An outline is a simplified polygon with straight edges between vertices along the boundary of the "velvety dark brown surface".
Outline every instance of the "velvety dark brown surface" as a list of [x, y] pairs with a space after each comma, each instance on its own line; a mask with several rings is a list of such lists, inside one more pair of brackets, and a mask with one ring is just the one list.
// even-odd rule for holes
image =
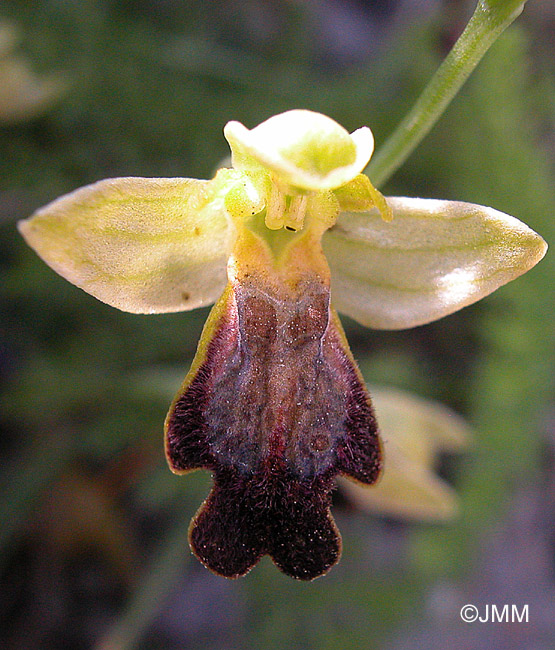
[[214, 471], [214, 488], [191, 525], [190, 539], [193, 550], [204, 564], [221, 575], [235, 577], [244, 574], [266, 553], [286, 573], [298, 579], [311, 579], [327, 571], [339, 559], [341, 542], [329, 511], [330, 494], [335, 474], [342, 473], [369, 484], [376, 480], [382, 463], [376, 425], [369, 398], [330, 315], [328, 289], [317, 281], [308, 281], [286, 300], [251, 284], [241, 285], [232, 293], [198, 372], [174, 406], [168, 420], [167, 447], [169, 462], [177, 472], [203, 467]]
[[216, 572], [227, 577], [236, 577], [244, 574], [265, 554], [269, 554], [277, 565], [287, 574], [300, 579], [311, 579], [320, 575], [336, 562], [340, 553], [341, 542], [329, 511], [330, 477], [299, 480], [292, 478], [280, 468], [263, 467], [252, 476], [239, 474], [236, 470], [226, 468], [215, 471], [215, 485], [203, 507], [193, 522], [190, 533], [191, 546], [203, 563]]

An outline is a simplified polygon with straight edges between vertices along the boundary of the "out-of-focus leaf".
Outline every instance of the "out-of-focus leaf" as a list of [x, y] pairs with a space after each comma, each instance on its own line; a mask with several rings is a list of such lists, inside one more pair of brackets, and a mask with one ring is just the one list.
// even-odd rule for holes
[[458, 510], [456, 492], [434, 473], [438, 453], [460, 451], [468, 444], [470, 437], [469, 427], [457, 414], [442, 405], [399, 390], [379, 388], [371, 391], [384, 443], [385, 459], [383, 476], [375, 486], [367, 488], [342, 478], [341, 485], [351, 499], [362, 509], [403, 518], [426, 520], [446, 520], [456, 515]]
[[18, 33], [16, 28], [10, 23], [6, 21], [0, 21], [0, 59], [10, 53], [14, 48], [18, 40]]
[[187, 546], [187, 537], [189, 525], [189, 518], [179, 519], [174, 527], [161, 541], [155, 550], [153, 556], [142, 577], [133, 592], [122, 614], [118, 617], [113, 625], [95, 646], [95, 650], [130, 650], [135, 647], [140, 638], [161, 608], [165, 598], [181, 575], [191, 556]]
[[67, 79], [61, 74], [52, 74], [42, 77], [35, 75], [26, 60], [13, 56], [0, 60], [0, 123], [13, 123], [28, 120], [40, 114], [50, 107], [63, 93], [67, 87]]

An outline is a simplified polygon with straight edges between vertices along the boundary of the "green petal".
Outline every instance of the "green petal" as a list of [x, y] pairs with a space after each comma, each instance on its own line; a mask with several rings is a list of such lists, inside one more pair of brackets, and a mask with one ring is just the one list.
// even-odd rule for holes
[[107, 179], [79, 189], [56, 200], [38, 211], [29, 219], [19, 223], [20, 232], [43, 260], [62, 276], [104, 302], [123, 310], [138, 313], [157, 313], [187, 310], [214, 302], [224, 289], [226, 282], [226, 263], [231, 244], [229, 228], [223, 207], [223, 195], [229, 187], [225, 170], [212, 181], [188, 179], [125, 178]]
[[541, 237], [516, 219], [490, 208], [467, 203], [425, 199], [389, 197], [387, 201], [394, 215], [393, 221], [385, 223], [376, 210], [363, 213], [341, 213], [335, 226], [324, 234], [323, 245], [332, 273], [332, 297], [336, 308], [364, 325], [379, 329], [402, 329], [431, 322], [476, 301], [533, 267], [545, 254], [547, 246]]

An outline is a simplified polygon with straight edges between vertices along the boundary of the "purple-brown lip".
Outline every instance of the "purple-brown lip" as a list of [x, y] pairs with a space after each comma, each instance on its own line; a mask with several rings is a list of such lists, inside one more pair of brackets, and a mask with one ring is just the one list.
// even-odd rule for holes
[[296, 287], [295, 295], [288, 300], [264, 290], [246, 280], [224, 293], [226, 302], [200, 365], [182, 394], [175, 401], [167, 421], [166, 445], [169, 464], [176, 473], [205, 467], [213, 472], [214, 487], [190, 526], [190, 541], [193, 551], [206, 566], [225, 577], [238, 577], [249, 571], [263, 555], [268, 554], [282, 571], [295, 578], [309, 580], [324, 574], [340, 558], [341, 539], [329, 510], [335, 475], [342, 474], [371, 485], [377, 478], [381, 468], [381, 452], [375, 419], [367, 393], [330, 308], [328, 288], [318, 281], [310, 278]]

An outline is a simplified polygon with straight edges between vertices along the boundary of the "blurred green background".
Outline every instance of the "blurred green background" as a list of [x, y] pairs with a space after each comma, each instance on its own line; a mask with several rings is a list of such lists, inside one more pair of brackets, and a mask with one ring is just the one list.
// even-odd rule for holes
[[[555, 646], [555, 437], [553, 429], [553, 262], [550, 254], [535, 269], [484, 300], [432, 325], [399, 332], [371, 332], [344, 318], [348, 338], [368, 382], [405, 389], [445, 403], [464, 415], [475, 431], [473, 447], [461, 457], [444, 459], [439, 470], [460, 494], [461, 516], [450, 524], [410, 523], [360, 512], [338, 493], [334, 513], [344, 540], [343, 560], [327, 576], [307, 585], [284, 577], [266, 557], [246, 578], [232, 582], [212, 575], [190, 556], [186, 538], [188, 522], [211, 484], [207, 472], [180, 478], [169, 473], [163, 456], [162, 425], [168, 405], [188, 369], [207, 311], [157, 316], [130, 315], [105, 306], [57, 276], [25, 246], [14, 222], [63, 193], [101, 178], [124, 175], [209, 177], [228, 150], [221, 129], [232, 118], [252, 127], [276, 112], [303, 107], [327, 113], [350, 130], [369, 124], [379, 147], [415, 99], [464, 26], [473, 7], [469, 2], [409, 0], [291, 0], [180, 2], [176, 0], [2, 0], [0, 16], [20, 30], [18, 52], [40, 77], [61, 71], [68, 83], [56, 101], [24, 119], [0, 122], [0, 347], [1, 423], [0, 636], [5, 649], [293, 649], [353, 650], [434, 648], [480, 648], [549, 650]], [[429, 136], [384, 188], [384, 193], [463, 200], [489, 205], [523, 220], [550, 242], [553, 232], [555, 133], [554, 8], [551, 2], [530, 0], [521, 18], [500, 38]], [[466, 624], [458, 616], [464, 603], [530, 605], [528, 624]]]

